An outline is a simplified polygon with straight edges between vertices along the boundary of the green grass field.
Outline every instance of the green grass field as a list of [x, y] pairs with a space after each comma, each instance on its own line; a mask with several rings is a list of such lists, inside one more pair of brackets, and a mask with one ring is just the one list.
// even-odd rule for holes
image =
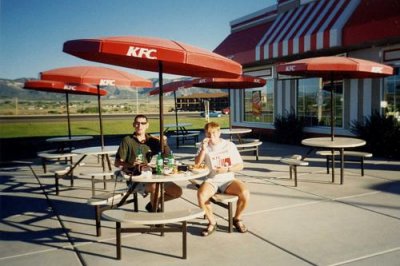
[[[67, 122], [66, 120], [61, 122], [46, 122], [34, 121], [27, 123], [4, 123], [0, 125], [0, 138], [34, 137], [47, 136], [62, 136], [68, 134]], [[124, 134], [129, 134], [133, 132], [132, 121], [130, 118], [125, 120], [103, 120], [103, 130], [105, 135]], [[100, 130], [99, 127], [99, 120], [93, 121], [71, 121], [71, 131], [72, 135], [99, 135]], [[182, 117], [178, 119], [180, 123], [191, 123], [193, 126], [187, 129], [194, 129], [201, 130], [207, 121], [201, 117], [192, 117], [188, 118]], [[227, 128], [229, 125], [229, 116], [224, 116], [219, 118], [210, 118], [210, 121], [214, 121], [220, 124], [222, 128]], [[159, 132], [159, 124], [158, 120], [154, 119], [150, 121], [150, 127], [148, 132]], [[175, 118], [165, 119], [164, 124], [175, 123]]]

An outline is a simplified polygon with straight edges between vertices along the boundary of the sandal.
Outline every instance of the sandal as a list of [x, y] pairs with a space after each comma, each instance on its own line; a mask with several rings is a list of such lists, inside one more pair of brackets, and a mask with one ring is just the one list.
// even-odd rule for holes
[[217, 223], [213, 224], [209, 223], [211, 224], [208, 224], [207, 228], [202, 231], [201, 235], [205, 237], [206, 236], [208, 236], [215, 232], [217, 228]]
[[241, 233], [244, 233], [248, 231], [246, 227], [243, 223], [242, 220], [238, 219], [233, 219], [233, 224], [237, 231]]

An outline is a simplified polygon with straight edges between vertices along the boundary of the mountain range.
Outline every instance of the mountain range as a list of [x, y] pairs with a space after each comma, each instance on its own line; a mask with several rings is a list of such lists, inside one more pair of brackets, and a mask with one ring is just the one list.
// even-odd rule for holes
[[[65, 95], [58, 93], [53, 93], [29, 90], [23, 88], [25, 81], [33, 79], [33, 78], [5, 79], [0, 79], [0, 100], [3, 100], [17, 98], [20, 100], [61, 100], [65, 99]], [[136, 99], [136, 89], [121, 88], [115, 87], [106, 87], [108, 94], [101, 99]], [[177, 96], [190, 95], [194, 93], [215, 93], [223, 91], [223, 90], [214, 89], [210, 90], [206, 88], [190, 88], [183, 90], [177, 91]], [[149, 93], [154, 88], [146, 88], [142, 89], [138, 89], [139, 98], [147, 97]], [[71, 100], [76, 100], [82, 96], [76, 95], [71, 95]], [[158, 79], [151, 79], [154, 85], [154, 86], [158, 86]], [[165, 85], [173, 80], [164, 79], [163, 82]], [[173, 97], [172, 93], [165, 95], [165, 97]]]

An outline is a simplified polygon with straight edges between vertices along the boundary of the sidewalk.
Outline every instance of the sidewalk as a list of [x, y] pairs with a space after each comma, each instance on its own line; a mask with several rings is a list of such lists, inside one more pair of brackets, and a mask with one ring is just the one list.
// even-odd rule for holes
[[[6, 265], [145, 265], [399, 265], [400, 257], [400, 162], [373, 158], [365, 161], [365, 176], [361, 177], [358, 163], [346, 162], [344, 185], [339, 184], [339, 171], [336, 172], [336, 183], [332, 184], [325, 168], [325, 159], [312, 154], [308, 160], [311, 166], [298, 168], [298, 187], [293, 187], [293, 180], [289, 179], [289, 167], [280, 163], [279, 159], [283, 156], [295, 154], [306, 154], [309, 148], [265, 142], [261, 148], [259, 162], [250, 153], [244, 155], [245, 169], [236, 176], [247, 184], [251, 192], [251, 201], [243, 219], [250, 232], [244, 234], [226, 232], [226, 210], [214, 205], [220, 229], [209, 237], [198, 236], [207, 223], [204, 219], [190, 220], [188, 231], [188, 260], [181, 259], [181, 233], [169, 233], [162, 237], [156, 234], [123, 234], [122, 239], [122, 261], [116, 260], [114, 223], [102, 220], [102, 237], [95, 237], [94, 209], [85, 202], [91, 195], [91, 184], [89, 179], [79, 178], [72, 189], [68, 180], [61, 180], [60, 195], [54, 196], [54, 175], [43, 173], [39, 160], [1, 167], [1, 226], [0, 263]], [[186, 182], [180, 182], [183, 192], [182, 198], [165, 204], [167, 210], [196, 206], [196, 191]], [[88, 157], [84, 165], [75, 170], [75, 175], [98, 168], [97, 157]], [[175, 151], [177, 155], [191, 158], [195, 152], [195, 148], [182, 148]], [[139, 197], [139, 208], [142, 212], [149, 198]], [[114, 185], [109, 183], [108, 190], [114, 190]], [[125, 183], [117, 183], [116, 188], [123, 187]], [[98, 183], [97, 188], [101, 191], [102, 184]]]

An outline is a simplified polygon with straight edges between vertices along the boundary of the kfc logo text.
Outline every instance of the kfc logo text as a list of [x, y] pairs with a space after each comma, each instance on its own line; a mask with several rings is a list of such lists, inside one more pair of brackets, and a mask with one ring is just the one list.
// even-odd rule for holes
[[98, 85], [103, 86], [115, 86], [115, 80], [105, 80], [101, 79], [100, 82], [100, 84]]
[[69, 90], [74, 91], [76, 87], [77, 86], [69, 85], [64, 85], [64, 90]]
[[381, 67], [376, 66], [371, 68], [371, 72], [376, 73], [382, 73], [383, 68]]
[[290, 65], [285, 67], [285, 71], [295, 71], [295, 67], [296, 68], [294, 65]]
[[157, 56], [154, 54], [158, 53], [156, 49], [151, 49], [138, 47], [130, 46], [126, 55], [129, 56], [141, 58], [153, 59], [157, 59]]

